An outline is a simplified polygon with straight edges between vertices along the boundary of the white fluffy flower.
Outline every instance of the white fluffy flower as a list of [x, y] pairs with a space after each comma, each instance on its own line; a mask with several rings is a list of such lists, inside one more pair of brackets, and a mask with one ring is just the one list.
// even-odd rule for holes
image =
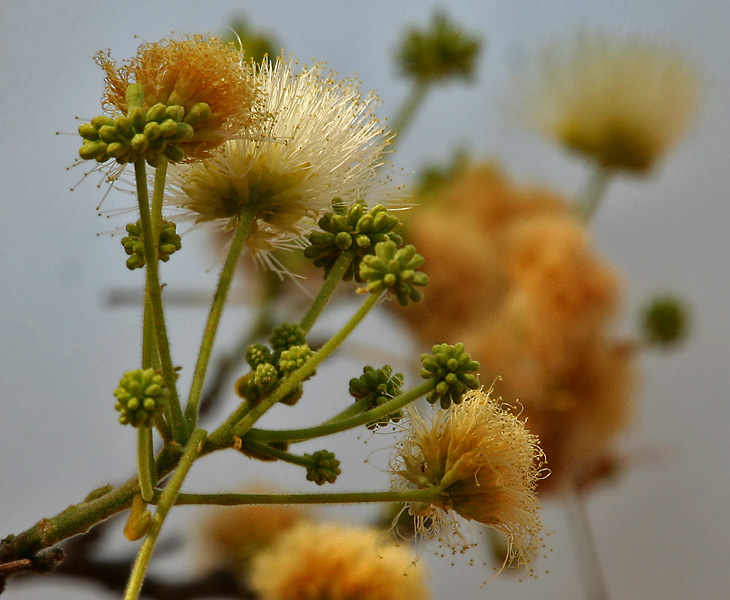
[[253, 252], [278, 246], [301, 234], [321, 211], [330, 207], [334, 197], [353, 202], [372, 183], [390, 138], [375, 118], [373, 110], [377, 100], [372, 94], [363, 98], [352, 81], [336, 81], [321, 63], [294, 74], [295, 63], [280, 58], [273, 62], [266, 60], [256, 69], [255, 80], [262, 94], [263, 110], [271, 116], [271, 125], [267, 135], [260, 139], [239, 139], [228, 141], [217, 154], [207, 161], [195, 164], [170, 167], [168, 202], [192, 214], [196, 222], [219, 221], [231, 228], [243, 211], [252, 211], [256, 217], [247, 243]]
[[600, 35], [581, 34], [570, 44], [550, 45], [543, 50], [538, 67], [539, 72], [527, 94], [527, 100], [524, 107], [525, 117], [540, 131], [573, 151], [585, 154], [606, 168], [618, 168], [640, 173], [650, 170], [661, 156], [676, 143], [686, 128], [697, 105], [699, 93], [698, 76], [690, 64], [677, 51], [650, 43], [634, 40], [616, 40]]

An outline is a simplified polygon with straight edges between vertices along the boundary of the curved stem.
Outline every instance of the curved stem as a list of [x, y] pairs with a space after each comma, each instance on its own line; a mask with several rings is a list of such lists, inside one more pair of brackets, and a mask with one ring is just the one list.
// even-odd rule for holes
[[320, 291], [306, 314], [300, 324], [301, 328], [306, 332], [308, 332], [329, 301], [341, 280], [343, 275], [354, 259], [354, 255], [350, 252], [343, 252], [336, 260], [329, 272]]
[[300, 466], [309, 467], [313, 465], [313, 460], [310, 458], [306, 458], [303, 456], [298, 456], [271, 446], [267, 444], [261, 443], [254, 441], [245, 441], [242, 446], [253, 451], [291, 464], [295, 464]]
[[605, 193], [608, 183], [613, 172], [611, 169], [601, 165], [595, 165], [586, 182], [583, 188], [578, 195], [575, 205], [575, 210], [578, 217], [584, 222], [589, 222], [592, 218]]
[[325, 423], [333, 423], [362, 414], [366, 411], [371, 402], [370, 398], [364, 398], [358, 400], [339, 413], [327, 420]]
[[137, 428], [138, 438], [138, 467], [140, 494], [142, 498], [145, 502], [149, 502], [153, 496], [153, 489], [155, 484], [154, 477], [153, 440], [151, 429], [146, 426], [142, 425]]
[[583, 585], [586, 600], [609, 600], [605, 578], [601, 566], [586, 509], [584, 500], [579, 491], [569, 484], [564, 491], [564, 499], [568, 521], [570, 536], [574, 549]]
[[333, 434], [377, 421], [397, 411], [435, 388], [435, 383], [430, 379], [406, 393], [390, 401], [362, 414], [336, 421], [329, 421], [320, 425], [308, 428], [287, 430], [268, 430], [250, 429], [244, 439], [269, 442], [274, 441], [282, 441], [297, 442]]
[[174, 439], [179, 442], [183, 442], [187, 438], [187, 433], [177, 392], [175, 372], [171, 359], [162, 303], [157, 260], [156, 244], [152, 229], [149, 201], [147, 188], [145, 159], [141, 158], [135, 161], [135, 172], [146, 267], [146, 293], [152, 313], [164, 382], [170, 393], [168, 405], [172, 432]]
[[195, 505], [200, 504], [230, 506], [253, 504], [334, 504], [360, 503], [399, 502], [429, 502], [438, 498], [442, 491], [438, 486], [427, 489], [400, 491], [374, 492], [309, 493], [281, 494], [194, 494], [182, 493], [177, 496], [177, 505]]
[[198, 429], [192, 433], [176, 469], [167, 485], [159, 497], [157, 513], [153, 516], [149, 531], [141, 546], [134, 564], [124, 596], [124, 600], [136, 600], [139, 596], [148, 565], [154, 550], [155, 544], [167, 514], [177, 500], [180, 488], [190, 468], [199, 454], [206, 436], [206, 431]]
[[390, 129], [396, 136], [389, 149], [392, 150], [395, 144], [402, 138], [404, 134], [424, 100], [431, 84], [428, 80], [416, 79], [410, 93], [404, 101], [392, 122]]
[[240, 216], [225, 263], [221, 272], [201, 344], [185, 415], [189, 428], [194, 428], [197, 422], [200, 399], [208, 365], [219, 322], [240, 255], [255, 217], [255, 212], [244, 210]]

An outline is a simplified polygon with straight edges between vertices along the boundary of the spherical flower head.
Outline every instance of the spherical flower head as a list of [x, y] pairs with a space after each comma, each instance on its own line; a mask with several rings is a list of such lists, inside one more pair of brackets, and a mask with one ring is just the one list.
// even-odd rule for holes
[[463, 402], [440, 412], [428, 423], [413, 409], [408, 409], [409, 421], [406, 438], [398, 445], [393, 465], [397, 487], [406, 489], [439, 487], [443, 489], [439, 499], [428, 504], [411, 504], [410, 512], [419, 517], [421, 533], [428, 535], [438, 531], [451, 512], [491, 527], [505, 535], [509, 548], [505, 564], [527, 564], [539, 548], [541, 523], [538, 500], [535, 491], [536, 482], [543, 474], [544, 455], [538, 445], [538, 438], [526, 430], [525, 425], [506, 408], [482, 390], [468, 392]]
[[406, 307], [412, 302], [420, 302], [423, 298], [423, 293], [416, 287], [422, 287], [428, 284], [428, 277], [425, 273], [415, 270], [423, 265], [424, 260], [422, 256], [416, 253], [415, 246], [411, 245], [400, 248], [392, 240], [377, 243], [374, 254], [364, 256], [360, 268], [360, 278], [367, 283], [366, 288], [369, 293], [381, 293], [386, 290], [394, 296], [402, 307]]
[[106, 74], [106, 87], [103, 99], [104, 109], [113, 114], [128, 114], [127, 91], [132, 82], [138, 84], [144, 93], [144, 108], [148, 110], [148, 123], [153, 121], [149, 116], [149, 109], [157, 105], [164, 107], [178, 106], [185, 110], [182, 121], [192, 124], [193, 131], [190, 138], [180, 144], [186, 159], [202, 159], [207, 157], [226, 140], [258, 128], [263, 116], [256, 106], [258, 94], [250, 67], [244, 60], [243, 54], [230, 44], [224, 44], [214, 36], [206, 37], [197, 35], [186, 39], [170, 40], [143, 44], [130, 62], [118, 67], [108, 54], [98, 53], [96, 59]]
[[130, 424], [135, 427], [149, 427], [153, 425], [155, 417], [160, 414], [165, 406], [169, 393], [164, 384], [162, 376], [153, 369], [140, 369], [133, 371], [129, 371], [125, 373], [114, 393], [117, 399], [115, 408], [120, 414], [119, 421], [123, 424]]
[[606, 36], [582, 34], [570, 45], [551, 45], [541, 52], [540, 74], [533, 85], [525, 107], [526, 116], [538, 130], [572, 151], [583, 154], [608, 169], [621, 169], [639, 174], [648, 172], [668, 149], [675, 144], [687, 127], [698, 102], [699, 91], [698, 76], [689, 63], [676, 51], [638, 40], [615, 40]]
[[282, 535], [270, 546], [255, 557], [251, 563], [250, 584], [262, 600], [426, 600], [430, 597], [424, 581], [424, 572], [408, 549], [385, 540], [381, 530], [332, 524], [302, 523]]
[[340, 197], [350, 202], [356, 200], [362, 190], [371, 184], [389, 138], [374, 116], [375, 96], [362, 97], [352, 82], [335, 80], [320, 63], [295, 74], [293, 63], [281, 57], [273, 62], [266, 60], [255, 67], [255, 82], [261, 93], [264, 111], [272, 117], [271, 126], [266, 135], [258, 139], [238, 139], [227, 142], [211, 160], [169, 170], [170, 202], [190, 213], [197, 222], [217, 221], [231, 228], [244, 210], [255, 215], [254, 228], [247, 244], [252, 251], [269, 249], [304, 233], [311, 225], [311, 218], [330, 207], [333, 198]]
[[420, 372], [421, 378], [433, 380], [435, 388], [426, 395], [426, 400], [433, 405], [438, 400], [442, 408], [448, 408], [452, 402], [459, 405], [467, 391], [477, 389], [480, 384], [477, 376], [480, 366], [478, 362], [473, 360], [466, 351], [463, 342], [455, 345], [441, 344], [432, 346], [432, 354], [425, 354], [421, 355], [422, 368]]
[[666, 348], [682, 343], [688, 332], [688, 312], [684, 302], [672, 296], [657, 296], [644, 308], [642, 319], [642, 328], [645, 341], [650, 345], [655, 345]]

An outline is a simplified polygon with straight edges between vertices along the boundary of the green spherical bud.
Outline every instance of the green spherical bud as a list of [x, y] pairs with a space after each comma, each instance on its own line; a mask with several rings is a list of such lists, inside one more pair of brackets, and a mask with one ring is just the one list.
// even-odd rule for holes
[[688, 319], [686, 307], [682, 301], [670, 296], [657, 296], [643, 309], [642, 326], [644, 339], [647, 344], [667, 348], [680, 343], [686, 338], [688, 331]]
[[422, 265], [424, 261], [423, 257], [416, 253], [415, 247], [411, 245], [399, 249], [394, 241], [376, 243], [374, 255], [368, 255], [363, 258], [360, 268], [360, 276], [362, 280], [367, 282], [367, 288], [370, 293], [381, 293], [386, 290], [394, 295], [401, 306], [405, 307], [411, 302], [419, 302], [423, 297], [422, 293], [415, 288], [425, 286], [428, 282], [428, 277], [425, 273], [414, 270]]
[[119, 142], [112, 142], [107, 145], [106, 151], [111, 157], [116, 158], [122, 158], [127, 151], [127, 147], [123, 144]]
[[125, 424], [130, 424], [135, 427], [145, 426], [149, 427], [153, 425], [155, 417], [161, 413], [165, 406], [169, 395], [164, 383], [162, 376], [153, 369], [139, 369], [125, 373], [114, 393], [117, 399], [115, 409], [120, 412], [120, 423]]
[[173, 137], [173, 141], [177, 143], [183, 143], [191, 140], [194, 136], [195, 132], [194, 128], [190, 125], [186, 123], [178, 123], [176, 132]]
[[425, 354], [421, 356], [422, 366], [420, 373], [422, 378], [432, 380], [436, 385], [435, 389], [426, 395], [426, 400], [433, 405], [438, 399], [442, 408], [448, 408], [452, 402], [458, 405], [462, 400], [464, 393], [471, 389], [477, 389], [480, 384], [476, 374], [480, 367], [479, 363], [471, 359], [470, 355], [466, 352], [463, 344], [459, 343], [453, 346], [445, 344], [432, 346], [432, 354]]
[[182, 161], [185, 157], [185, 152], [181, 147], [177, 145], [171, 144], [164, 149], [164, 155], [172, 162], [178, 162]]
[[245, 358], [250, 367], [255, 370], [259, 364], [268, 363], [273, 363], [272, 354], [269, 348], [262, 344], [251, 344], [246, 351]]
[[88, 142], [82, 145], [79, 151], [79, 155], [83, 160], [95, 159], [107, 156], [106, 152], [107, 148], [107, 143], [100, 141], [93, 142]]
[[[304, 343], [303, 345], [293, 346], [288, 349], [281, 352], [278, 363], [278, 369], [282, 376], [285, 377], [301, 368], [315, 353]], [[317, 372], [313, 371], [304, 380], [311, 378]]]
[[[364, 367], [362, 376], [351, 379], [349, 383], [349, 393], [359, 402], [364, 403], [363, 412], [373, 409], [400, 395], [404, 379], [401, 373], [392, 374], [392, 367], [386, 365], [381, 369], [375, 369], [370, 366]], [[402, 417], [402, 411], [399, 410], [376, 422], [366, 425], [370, 429], [376, 429], [386, 425], [390, 422], [398, 422]]]
[[115, 125], [116, 129], [119, 136], [129, 139], [134, 135], [134, 132], [131, 120], [126, 116], [122, 115], [116, 118]]
[[334, 483], [341, 472], [340, 466], [340, 461], [336, 459], [334, 453], [325, 450], [321, 450], [311, 454], [305, 454], [304, 458], [312, 462], [307, 468], [307, 480], [312, 481], [320, 486], [326, 483]]
[[277, 369], [273, 364], [267, 363], [263, 363], [256, 366], [252, 380], [254, 385], [262, 392], [265, 392], [269, 390], [275, 385], [278, 380], [279, 376]]
[[136, 152], [140, 153], [144, 153], [147, 149], [149, 144], [149, 140], [145, 135], [141, 133], [137, 133], [132, 137], [130, 145], [132, 149]]
[[135, 107], [127, 115], [130, 121], [135, 132], [139, 133], [143, 131], [146, 123], [146, 112], [144, 108], [140, 107]]
[[186, 124], [195, 125], [209, 118], [212, 112], [210, 107], [206, 102], [201, 102], [194, 105], [185, 116], [183, 120]]
[[306, 345], [306, 334], [299, 324], [295, 323], [284, 323], [274, 328], [269, 340], [275, 356], [279, 355], [284, 351], [296, 346], [301, 346]]
[[160, 123], [160, 133], [161, 137], [168, 138], [174, 136], [177, 131], [178, 124], [173, 118], [167, 118]]
[[146, 120], [148, 123], [153, 122], [159, 122], [166, 118], [166, 114], [167, 106], [161, 103], [157, 103], [148, 109], [146, 116]]
[[93, 141], [99, 140], [99, 136], [98, 129], [90, 123], [85, 123], [78, 127], [79, 134], [86, 140]]
[[99, 128], [98, 133], [101, 140], [107, 143], [116, 142], [119, 138], [115, 125], [105, 125]]
[[91, 123], [97, 130], [105, 126], [114, 127], [115, 123], [114, 119], [110, 117], [103, 115], [92, 118]]
[[177, 122], [181, 121], [184, 117], [185, 111], [184, 107], [180, 105], [170, 105], [166, 107], [166, 116], [171, 119]]
[[161, 133], [161, 128], [158, 122], [148, 122], [144, 127], [143, 133], [149, 141], [153, 141], [160, 137]]

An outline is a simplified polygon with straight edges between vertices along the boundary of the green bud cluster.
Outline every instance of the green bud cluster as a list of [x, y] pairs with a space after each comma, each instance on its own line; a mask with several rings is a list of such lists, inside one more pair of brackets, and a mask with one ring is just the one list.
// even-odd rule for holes
[[265, 363], [273, 363], [271, 350], [265, 344], [252, 344], [247, 349], [245, 358], [251, 368], [254, 369], [260, 364]]
[[423, 256], [417, 254], [414, 245], [409, 245], [399, 249], [393, 241], [379, 242], [375, 247], [375, 255], [364, 256], [360, 269], [360, 276], [362, 280], [367, 282], [367, 290], [371, 293], [379, 293], [387, 290], [395, 296], [399, 304], [404, 307], [411, 302], [418, 302], [423, 299], [423, 293], [415, 287], [426, 286], [429, 280], [428, 275], [420, 271], [416, 271], [424, 262]]
[[480, 367], [479, 363], [471, 359], [470, 355], [466, 353], [463, 342], [455, 345], [442, 344], [433, 346], [431, 354], [425, 354], [421, 356], [422, 368], [419, 374], [425, 379], [431, 379], [436, 383], [436, 387], [426, 395], [426, 400], [432, 404], [439, 400], [442, 408], [446, 409], [453, 403], [458, 404], [462, 401], [463, 395], [469, 390], [478, 388], [480, 384], [476, 374]]
[[311, 259], [316, 267], [324, 269], [325, 278], [341, 253], [352, 252], [354, 259], [343, 276], [344, 281], [355, 280], [360, 283], [360, 265], [364, 256], [371, 254], [378, 242], [391, 241], [399, 247], [403, 242], [402, 237], [393, 231], [400, 225], [400, 220], [389, 213], [383, 205], [377, 205], [368, 211], [364, 201], [360, 200], [348, 207], [341, 199], [334, 199], [333, 204], [333, 211], [325, 214], [318, 220], [319, 230], [314, 231], [307, 236], [311, 245], [304, 250], [305, 257]]
[[[126, 230], [129, 235], [123, 238], [121, 242], [126, 253], [129, 257], [126, 262], [127, 268], [131, 270], [145, 267], [144, 244], [141, 222], [139, 219], [135, 224], [131, 223], [126, 226]], [[163, 219], [161, 224], [158, 247], [158, 259], [166, 263], [172, 254], [181, 248], [181, 238], [176, 232], [176, 227], [175, 223]]]
[[[286, 350], [281, 352], [278, 363], [278, 367], [279, 373], [283, 376], [289, 375], [303, 366], [314, 354], [307, 344], [297, 346], [293, 346]], [[307, 379], [315, 374], [314, 370], [307, 378]]]
[[[349, 393], [358, 401], [364, 401], [368, 404], [364, 411], [373, 409], [400, 395], [404, 379], [401, 373], [393, 374], [391, 366], [387, 365], [380, 369], [375, 369], [370, 366], [364, 367], [361, 377], [351, 379], [349, 383]], [[403, 416], [402, 411], [399, 410], [378, 421], [366, 425], [370, 429], [376, 429], [386, 425], [390, 422], [398, 422]]]
[[653, 299], [644, 309], [642, 326], [644, 339], [650, 345], [660, 346], [665, 348], [679, 343], [687, 336], [688, 326], [687, 309], [679, 299], [668, 296], [660, 296]]
[[164, 384], [162, 376], [153, 369], [140, 369], [126, 372], [120, 381], [118, 388], [113, 392], [117, 399], [115, 408], [120, 414], [119, 421], [123, 424], [130, 424], [135, 427], [145, 426], [150, 427], [154, 423], [154, 419], [164, 409], [169, 393]]
[[101, 164], [114, 158], [120, 165], [134, 162], [142, 156], [151, 166], [158, 166], [161, 157], [165, 157], [172, 162], [181, 162], [185, 157], [185, 152], [181, 144], [191, 141], [195, 133], [195, 125], [204, 121], [211, 116], [211, 107], [202, 101], [194, 105], [186, 112], [184, 106], [158, 103], [147, 109], [135, 107], [126, 115], [121, 115], [116, 118], [103, 115], [95, 117], [88, 123], [81, 124], [78, 131], [84, 141], [79, 151], [80, 157], [85, 160], [95, 160]]
[[273, 332], [269, 339], [274, 356], [280, 356], [282, 352], [288, 350], [292, 347], [306, 345], [306, 332], [301, 328], [299, 324], [293, 323], [284, 323], [274, 328]]
[[398, 59], [402, 73], [408, 77], [425, 82], [441, 82], [454, 78], [471, 79], [475, 70], [476, 60], [480, 50], [480, 41], [455, 27], [445, 15], [436, 13], [433, 18], [430, 30], [411, 29], [406, 35], [398, 55]]
[[340, 466], [340, 461], [336, 459], [334, 454], [326, 450], [321, 450], [311, 454], [305, 454], [304, 458], [312, 462], [307, 468], [307, 472], [306, 479], [315, 483], [320, 486], [326, 483], [334, 483], [341, 472]]

